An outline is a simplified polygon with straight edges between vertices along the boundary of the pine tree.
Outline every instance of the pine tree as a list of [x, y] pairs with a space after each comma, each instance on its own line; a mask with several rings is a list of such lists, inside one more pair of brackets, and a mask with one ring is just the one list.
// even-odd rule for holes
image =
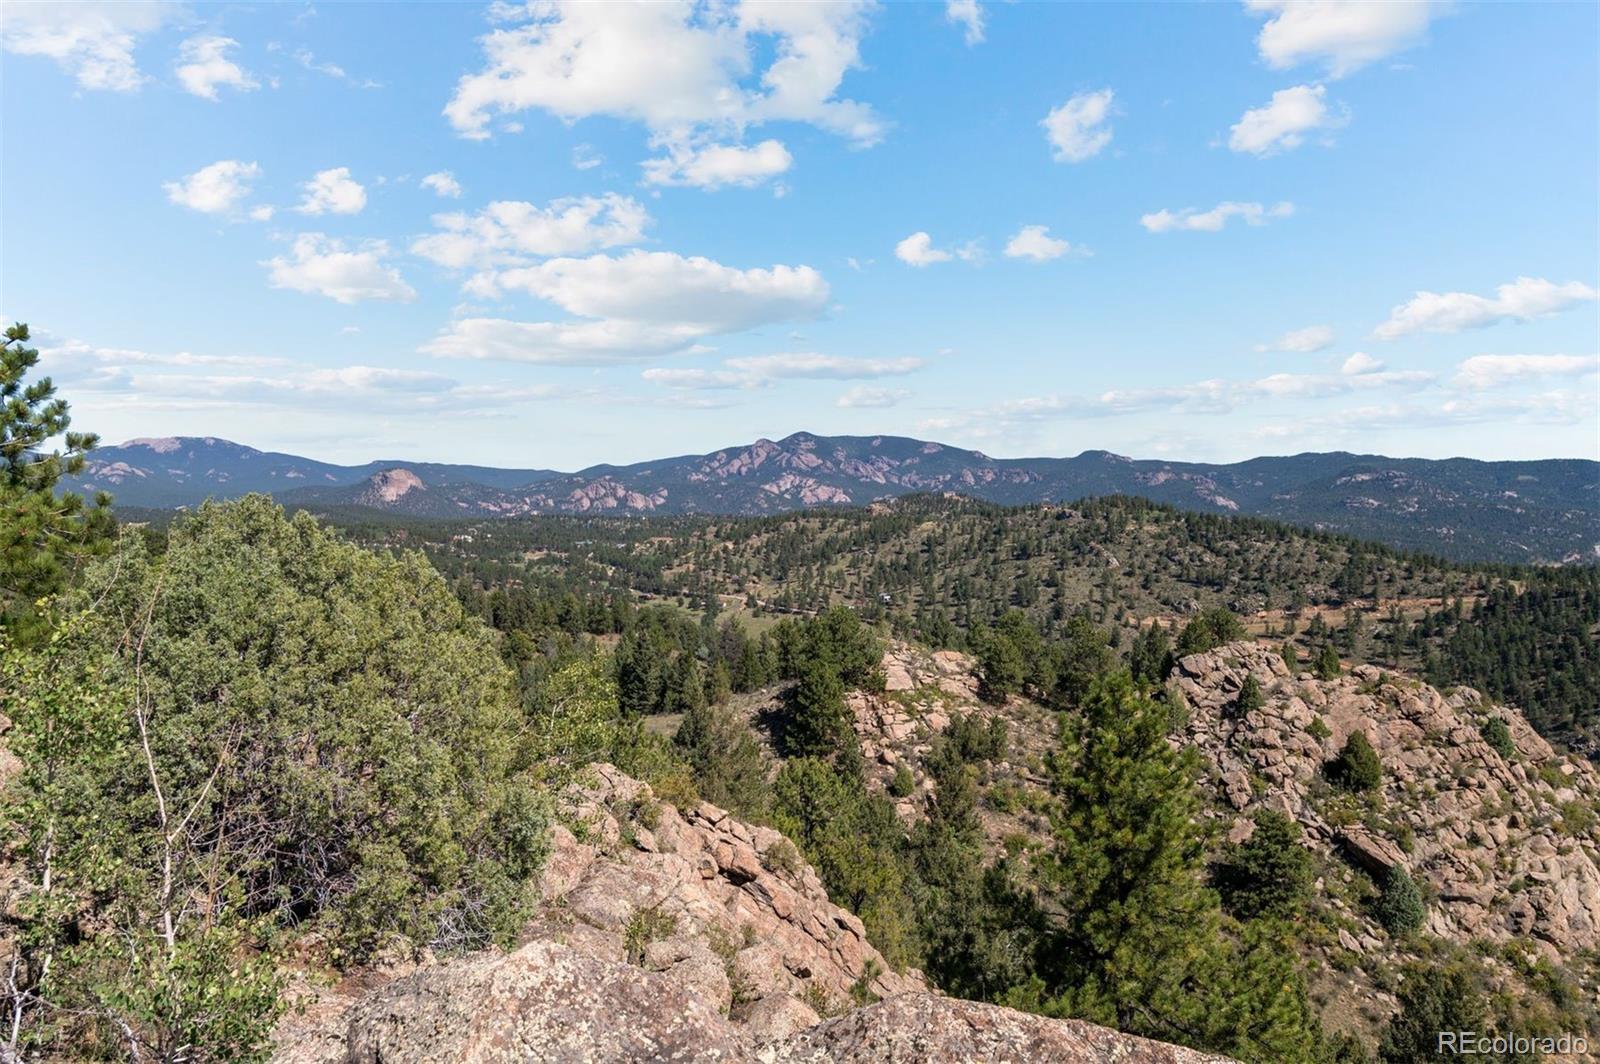
[[1041, 987], [1050, 997], [1032, 1002], [1049, 1013], [1075, 1016], [1136, 1033], [1258, 1060], [1304, 1059], [1318, 1039], [1291, 951], [1268, 939], [1280, 932], [1235, 930], [1221, 913], [1217, 895], [1204, 886], [1206, 839], [1193, 750], [1175, 751], [1166, 739], [1167, 717], [1164, 707], [1140, 694], [1126, 672], [1102, 677], [1083, 702], [1081, 720], [1067, 734], [1050, 767], [1052, 786], [1063, 810], [1054, 819], [1054, 855], [1042, 879], [1048, 907], [1058, 914], [1034, 988], [1020, 988], [1010, 1000], [1023, 1005]]
[[1217, 935], [1216, 900], [1201, 884], [1204, 844], [1192, 751], [1177, 752], [1166, 742], [1166, 711], [1137, 693], [1124, 673], [1097, 682], [1082, 707], [1082, 718], [1051, 762], [1052, 787], [1063, 807], [1054, 824], [1055, 854], [1047, 879], [1051, 899], [1064, 911], [1056, 954], [1065, 961], [1058, 1007], [1070, 1014], [1129, 1030], [1171, 1037], [1194, 1019], [1186, 984]]
[[[54, 384], [48, 376], [26, 384], [25, 377], [38, 364], [39, 352], [28, 346], [29, 327], [19, 323], [8, 328], [0, 345], [0, 626], [10, 630], [14, 640], [27, 641], [42, 633], [42, 623], [34, 609], [36, 600], [60, 591], [76, 565], [108, 549], [114, 527], [109, 497], [101, 492], [90, 506], [79, 494], [55, 493], [61, 478], [83, 472], [87, 455], [99, 442], [95, 435], [68, 431], [71, 422], [66, 401], [56, 397]], [[55, 436], [63, 437], [64, 451], [44, 451], [43, 446]]]
[[853, 740], [849, 723], [843, 683], [835, 670], [822, 661], [812, 660], [806, 664], [793, 693], [790, 709], [783, 730], [783, 744], [791, 756], [825, 756], [843, 747], [847, 739]]

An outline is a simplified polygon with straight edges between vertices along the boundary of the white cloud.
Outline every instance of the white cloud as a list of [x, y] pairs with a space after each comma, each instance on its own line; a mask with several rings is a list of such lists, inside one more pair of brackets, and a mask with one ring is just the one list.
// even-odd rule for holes
[[503, 319], [474, 317], [456, 320], [418, 350], [437, 357], [569, 365], [607, 365], [684, 350], [701, 334], [696, 330], [621, 321], [520, 322]]
[[966, 261], [981, 261], [983, 253], [976, 242], [970, 242], [950, 250], [934, 248], [931, 237], [926, 231], [918, 231], [896, 243], [895, 255], [902, 261], [915, 267], [923, 267], [936, 263], [959, 259]]
[[641, 375], [643, 379], [669, 388], [695, 390], [716, 390], [749, 389], [763, 386], [766, 382], [760, 378], [745, 373], [699, 368], [676, 368], [656, 367], [644, 370]]
[[646, 369], [641, 376], [646, 380], [676, 389], [711, 390], [755, 389], [765, 387], [778, 380], [853, 380], [900, 376], [913, 373], [925, 366], [922, 359], [911, 357], [884, 359], [861, 359], [807, 352], [795, 352], [727, 359], [719, 369], [666, 367]]
[[1004, 249], [1006, 257], [1029, 259], [1036, 262], [1053, 260], [1073, 250], [1068, 241], [1048, 236], [1048, 227], [1040, 225], [1025, 225], [1009, 240]]
[[1262, 59], [1273, 69], [1289, 68], [1308, 61], [1322, 62], [1333, 77], [1340, 77], [1421, 41], [1431, 20], [1446, 7], [1434, 0], [1248, 0], [1245, 7], [1254, 13], [1270, 15], [1256, 40]]
[[918, 231], [898, 242], [895, 249], [896, 258], [913, 266], [922, 267], [938, 262], [947, 261], [952, 257], [950, 253], [932, 248], [932, 237], [926, 231]]
[[389, 249], [384, 241], [368, 241], [357, 250], [348, 250], [343, 243], [318, 233], [306, 233], [296, 237], [289, 257], [277, 256], [261, 264], [269, 268], [269, 281], [273, 288], [285, 288], [309, 294], [319, 294], [345, 304], [369, 300], [410, 302], [417, 294], [401, 277], [397, 270], [384, 264]]
[[649, 185], [690, 186], [711, 190], [726, 186], [753, 187], [789, 170], [793, 157], [779, 140], [769, 139], [753, 146], [711, 144], [696, 148], [685, 145], [670, 145], [667, 156], [643, 162], [644, 182]]
[[921, 358], [907, 357], [887, 359], [860, 359], [814, 353], [780, 353], [769, 355], [727, 359], [725, 365], [760, 377], [788, 379], [866, 379], [911, 374], [925, 365]]
[[1354, 352], [1341, 364], [1341, 373], [1348, 376], [1352, 376], [1379, 372], [1383, 369], [1384, 363], [1377, 359], [1363, 352]]
[[588, 170], [598, 167], [603, 164], [604, 160], [589, 144], [579, 144], [572, 149], [571, 160], [574, 168], [580, 170]]
[[1113, 131], [1106, 123], [1110, 116], [1114, 95], [1110, 87], [1099, 91], [1079, 93], [1051, 111], [1040, 123], [1045, 128], [1055, 161], [1078, 163], [1088, 159], [1102, 151], [1112, 139]]
[[554, 304], [579, 320], [555, 322], [521, 322], [476, 317], [454, 323], [421, 350], [439, 356], [576, 364], [602, 364], [696, 348], [696, 341], [705, 337], [815, 316], [825, 308], [829, 290], [820, 273], [808, 266], [778, 266], [740, 270], [703, 258], [637, 250], [618, 256], [598, 254], [585, 258], [559, 258], [479, 276], [483, 292], [521, 291]]
[[0, 47], [13, 54], [51, 58], [85, 90], [136, 91], [145, 80], [137, 66], [133, 52], [140, 38], [154, 31], [180, 10], [175, 4], [129, 0], [118, 2], [22, 2], [7, 0], [0, 22]]
[[969, 47], [980, 43], [985, 39], [984, 26], [984, 13], [977, 0], [946, 0], [946, 20], [952, 24], [964, 26], [964, 37]]
[[1231, 127], [1228, 144], [1231, 150], [1265, 156], [1300, 147], [1307, 133], [1319, 129], [1331, 129], [1343, 124], [1346, 119], [1341, 115], [1331, 115], [1325, 102], [1325, 86], [1301, 85], [1275, 92], [1267, 106], [1246, 111], [1238, 123]]
[[172, 203], [203, 213], [216, 214], [230, 214], [251, 193], [250, 182], [260, 176], [261, 170], [257, 163], [232, 160], [220, 160], [186, 176], [182, 180], [164, 183], [163, 187]]
[[366, 206], [367, 196], [364, 187], [350, 177], [350, 171], [346, 166], [319, 171], [312, 179], [304, 184], [305, 198], [296, 209], [303, 214], [318, 215], [328, 212], [340, 214], [357, 214]]
[[1257, 345], [1254, 350], [1258, 353], [1275, 352], [1302, 353], [1313, 353], [1323, 350], [1332, 345], [1335, 337], [1334, 330], [1328, 325], [1314, 325], [1299, 329], [1289, 331], [1270, 343]]
[[1108, 390], [1095, 395], [1047, 395], [1002, 402], [988, 407], [923, 422], [923, 429], [997, 432], [1020, 424], [1065, 418], [1102, 418], [1153, 412], [1190, 415], [1223, 415], [1252, 404], [1273, 405], [1295, 400], [1315, 400], [1363, 392], [1422, 389], [1436, 382], [1434, 375], [1423, 371], [1384, 371], [1373, 359], [1365, 363], [1360, 355], [1339, 374], [1304, 374], [1282, 373], [1246, 380], [1208, 379], [1170, 386]]
[[433, 190], [438, 196], [446, 198], [459, 198], [462, 194], [462, 187], [450, 171], [441, 171], [426, 175], [420, 182], [421, 187]]
[[240, 91], [251, 91], [259, 88], [259, 81], [227, 57], [227, 53], [238, 46], [238, 42], [231, 38], [213, 35], [199, 35], [183, 41], [179, 50], [179, 63], [174, 70], [180, 83], [188, 93], [216, 102], [218, 98], [218, 86], [228, 86]]
[[1176, 212], [1166, 209], [1141, 216], [1139, 223], [1152, 233], [1179, 231], [1216, 232], [1222, 230], [1229, 218], [1240, 217], [1250, 226], [1263, 226], [1268, 220], [1292, 216], [1294, 209], [1292, 203], [1284, 202], [1268, 207], [1256, 202], [1238, 202], [1226, 201], [1207, 211], [1202, 212], [1195, 208], [1185, 208]]
[[829, 288], [819, 272], [808, 266], [735, 269], [702, 257], [684, 257], [674, 253], [634, 251], [620, 256], [596, 255], [585, 258], [557, 258], [535, 265], [502, 271], [495, 279], [498, 288], [522, 291], [548, 301], [577, 316], [683, 326], [705, 334], [732, 332], [775, 322], [815, 317], [825, 306]]
[[891, 407], [910, 395], [909, 391], [902, 389], [891, 389], [863, 386], [858, 386], [848, 390], [836, 399], [835, 406], [842, 408], [884, 408]]
[[294, 54], [295, 61], [308, 70], [322, 74], [336, 80], [344, 81], [356, 87], [364, 89], [375, 89], [383, 87], [381, 83], [368, 79], [359, 79], [351, 76], [343, 67], [331, 62], [320, 61], [310, 50], [302, 47], [296, 50]]
[[494, 201], [475, 215], [456, 213], [436, 215], [433, 220], [440, 231], [413, 241], [410, 251], [449, 268], [524, 265], [529, 258], [575, 254], [640, 243], [651, 220], [645, 208], [632, 198], [609, 193], [602, 196], [556, 199], [544, 209], [523, 201]]
[[1551, 315], [1597, 298], [1596, 289], [1577, 281], [1558, 284], [1544, 279], [1519, 277], [1516, 281], [1498, 286], [1494, 298], [1463, 292], [1437, 293], [1419, 290], [1409, 301], [1393, 308], [1388, 319], [1373, 332], [1376, 337], [1389, 340], [1421, 331], [1451, 333], [1471, 328], [1482, 328], [1505, 320], [1526, 321]]
[[481, 72], [461, 77], [444, 113], [459, 133], [470, 138], [488, 137], [492, 118], [538, 107], [568, 121], [602, 114], [642, 122], [655, 132], [677, 138], [697, 131], [738, 132], [751, 125], [777, 120], [806, 122], [868, 146], [882, 137], [883, 124], [867, 105], [835, 96], [846, 73], [859, 65], [859, 42], [867, 27], [868, 3], [864, 0], [827, 4], [696, 4], [686, 0], [639, 4], [595, 4], [574, 0], [527, 4], [521, 24], [501, 26], [481, 39], [487, 64]]
[[251, 209], [248, 213], [250, 218], [255, 221], [265, 222], [271, 220], [275, 213], [275, 208], [270, 205], [260, 205]]
[[1452, 382], [1456, 387], [1475, 391], [1492, 389], [1515, 382], [1554, 376], [1579, 376], [1600, 372], [1600, 355], [1480, 355], [1471, 357], [1460, 363]]

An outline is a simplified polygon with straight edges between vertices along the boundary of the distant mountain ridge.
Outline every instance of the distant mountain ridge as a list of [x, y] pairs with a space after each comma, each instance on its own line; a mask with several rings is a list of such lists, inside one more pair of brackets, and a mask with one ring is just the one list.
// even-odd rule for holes
[[1065, 458], [996, 459], [977, 451], [899, 436], [820, 436], [801, 432], [701, 455], [684, 455], [621, 466], [600, 464], [574, 473], [390, 460], [347, 466], [260, 450], [212, 437], [143, 438], [95, 451], [73, 490], [107, 490], [124, 506], [152, 508], [191, 506], [205, 499], [268, 491], [286, 503], [312, 508], [360, 506], [413, 516], [474, 518], [534, 514], [764, 514], [814, 507], [858, 506], [917, 492], [949, 492], [1007, 505], [1068, 502], [1088, 496], [1128, 494], [1203, 512], [1262, 516], [1461, 559], [1519, 562], [1570, 562], [1600, 560], [1600, 462], [1576, 459], [1507, 462], [1407, 459], [1333, 452], [1257, 458], [1229, 465], [1136, 459], [1096, 450]]

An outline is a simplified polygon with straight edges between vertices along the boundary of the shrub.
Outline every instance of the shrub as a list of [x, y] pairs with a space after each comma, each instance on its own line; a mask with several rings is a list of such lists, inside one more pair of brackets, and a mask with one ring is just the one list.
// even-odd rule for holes
[[1326, 740], [1332, 733], [1326, 721], [1318, 714], [1307, 727], [1308, 734], [1319, 742]]
[[1210, 650], [1229, 642], [1244, 638], [1246, 634], [1244, 627], [1238, 617], [1225, 608], [1218, 607], [1204, 611], [1189, 622], [1180, 635], [1177, 646], [1177, 655], [1182, 656]]
[[1396, 865], [1389, 869], [1383, 880], [1380, 893], [1373, 903], [1373, 917], [1392, 935], [1404, 935], [1420, 929], [1425, 921], [1426, 907], [1415, 881], [1403, 867]]
[[1254, 675], [1247, 675], [1242, 685], [1234, 707], [1235, 715], [1242, 716], [1252, 711], [1259, 710], [1264, 704], [1264, 696], [1260, 685]]
[[908, 767], [902, 763], [897, 768], [888, 788], [890, 794], [896, 798], [903, 798], [908, 797], [913, 793], [915, 786], [914, 776]]
[[545, 791], [534, 779], [546, 732], [528, 729], [511, 676], [482, 625], [468, 618], [442, 578], [418, 555], [395, 558], [362, 552], [300, 514], [291, 520], [265, 496], [206, 506], [172, 527], [166, 555], [153, 557], [139, 534], [124, 535], [113, 557], [92, 568], [49, 646], [37, 653], [0, 655], [14, 748], [26, 766], [8, 794], [37, 908], [24, 946], [37, 962], [52, 956], [47, 982], [32, 989], [62, 1023], [52, 1036], [65, 1045], [84, 1038], [156, 1060], [189, 1041], [207, 1059], [252, 1059], [275, 1013], [270, 955], [256, 952], [291, 925], [318, 931], [337, 966], [398, 947], [455, 950], [511, 939], [526, 915], [547, 835]]
[[624, 931], [624, 951], [629, 962], [637, 966], [644, 962], [646, 951], [650, 944], [670, 937], [677, 929], [676, 919], [654, 907], [635, 909]]
[[1313, 673], [1317, 679], [1326, 681], [1335, 679], [1341, 674], [1342, 668], [1338, 653], [1331, 644], [1325, 644], [1319, 652], [1314, 662]]
[[1515, 752], [1515, 747], [1509, 728], [1500, 716], [1492, 716], [1481, 726], [1480, 733], [1483, 739], [1504, 759], [1511, 759]]
[[1357, 730], [1350, 735], [1340, 753], [1327, 767], [1327, 774], [1332, 781], [1349, 790], [1358, 792], [1375, 790], [1382, 783], [1382, 765], [1374, 749], [1364, 733]]

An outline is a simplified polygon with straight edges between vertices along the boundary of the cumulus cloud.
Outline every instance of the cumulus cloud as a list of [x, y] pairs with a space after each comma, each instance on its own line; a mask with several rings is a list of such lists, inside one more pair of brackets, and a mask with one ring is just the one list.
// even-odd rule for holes
[[641, 376], [644, 380], [671, 388], [691, 390], [718, 390], [749, 389], [759, 387], [767, 383], [760, 378], [749, 374], [733, 371], [686, 367], [680, 368], [657, 367], [644, 370]]
[[1330, 113], [1325, 101], [1326, 89], [1321, 85], [1301, 85], [1275, 92], [1267, 105], [1246, 111], [1238, 123], [1231, 127], [1228, 144], [1232, 151], [1265, 156], [1296, 148], [1303, 144], [1307, 133], [1320, 129], [1333, 129], [1345, 122], [1344, 116]]
[[609, 193], [601, 196], [559, 198], [543, 208], [524, 201], [495, 201], [474, 215], [455, 213], [435, 215], [433, 219], [438, 231], [413, 241], [411, 252], [453, 269], [524, 264], [531, 258], [576, 254], [638, 243], [652, 220], [644, 207], [630, 197]]
[[71, 75], [82, 89], [127, 92], [136, 91], [146, 80], [135, 62], [134, 51], [140, 39], [157, 29], [180, 10], [176, 5], [152, 0], [62, 3], [51, 0], [24, 2], [9, 0], [0, 19], [0, 47], [12, 54], [47, 57]]
[[1600, 372], [1600, 355], [1536, 355], [1514, 354], [1510, 355], [1480, 355], [1471, 357], [1460, 363], [1452, 382], [1458, 388], [1476, 391], [1493, 389], [1512, 383], [1556, 376], [1579, 376]]
[[197, 211], [210, 214], [227, 214], [233, 212], [251, 192], [251, 182], [260, 176], [261, 170], [257, 163], [234, 160], [220, 160], [188, 175], [179, 181], [167, 182], [162, 185], [172, 203]]
[[523, 322], [478, 318], [455, 322], [422, 350], [447, 357], [500, 358], [522, 361], [602, 364], [692, 348], [700, 338], [816, 316], [824, 309], [830, 289], [820, 273], [809, 266], [778, 265], [768, 268], [737, 269], [705, 258], [636, 250], [620, 256], [598, 254], [583, 258], [565, 257], [480, 275], [478, 289], [486, 294], [518, 291], [553, 304], [579, 320], [559, 322]]
[[1107, 124], [1115, 95], [1109, 87], [1098, 91], [1079, 93], [1049, 112], [1040, 124], [1044, 127], [1055, 161], [1078, 163], [1093, 157], [1110, 143], [1114, 130]]
[[488, 137], [493, 118], [539, 108], [569, 121], [598, 114], [641, 122], [660, 135], [687, 136], [693, 131], [734, 132], [771, 120], [803, 121], [869, 146], [882, 137], [883, 124], [868, 105], [837, 96], [844, 75], [860, 64], [859, 43], [866, 30], [870, 4], [864, 0], [826, 4], [696, 4], [686, 0], [640, 4], [593, 4], [575, 0], [556, 0], [501, 10], [501, 25], [481, 39], [486, 64], [481, 71], [461, 77], [444, 113], [461, 136]]
[[1291, 330], [1269, 343], [1257, 345], [1254, 350], [1258, 353], [1276, 352], [1299, 353], [1313, 353], [1323, 350], [1332, 345], [1335, 336], [1333, 328], [1326, 325], [1313, 325], [1301, 329]]
[[417, 294], [402, 278], [397, 270], [384, 263], [390, 249], [384, 241], [369, 241], [354, 250], [320, 233], [307, 233], [296, 236], [289, 256], [278, 256], [264, 262], [269, 271], [269, 283], [273, 287], [326, 296], [346, 305], [367, 300], [410, 302]]
[[1357, 352], [1350, 355], [1342, 364], [1340, 373], [1350, 376], [1380, 372], [1385, 364], [1377, 359], [1363, 352]]
[[548, 301], [577, 316], [690, 326], [707, 334], [737, 331], [775, 322], [813, 317], [823, 309], [829, 288], [819, 272], [808, 266], [778, 266], [741, 270], [701, 257], [684, 257], [674, 253], [634, 251], [620, 256], [596, 255], [585, 258], [556, 258], [535, 265], [502, 271], [495, 279], [501, 290], [519, 290]]
[[769, 139], [753, 146], [711, 144], [698, 147], [670, 144], [668, 156], [647, 160], [642, 164], [645, 184], [669, 186], [691, 186], [711, 190], [727, 186], [755, 187], [788, 170], [793, 162], [792, 156], [779, 140]]
[[1286, 69], [1309, 61], [1323, 63], [1332, 77], [1340, 77], [1421, 41], [1430, 23], [1447, 5], [1436, 0], [1246, 0], [1245, 7], [1255, 13], [1270, 16], [1256, 39], [1261, 58], [1273, 69]]
[[1061, 257], [1074, 249], [1067, 240], [1050, 237], [1046, 225], [1025, 225], [1011, 237], [1004, 249], [1004, 255], [1013, 258], [1025, 258], [1037, 262], [1049, 261]]
[[909, 391], [902, 389], [891, 389], [863, 386], [858, 386], [848, 390], [835, 400], [835, 406], [842, 408], [883, 408], [892, 407], [910, 395]]
[[251, 91], [259, 88], [259, 82], [228, 57], [228, 52], [238, 47], [238, 42], [231, 38], [214, 35], [201, 35], [186, 39], [179, 47], [179, 62], [174, 72], [185, 91], [213, 102], [219, 100], [217, 88], [223, 85], [241, 91]]
[[896, 243], [895, 255], [903, 262], [915, 267], [924, 267], [932, 264], [959, 259], [966, 261], [977, 261], [981, 259], [982, 253], [975, 241], [949, 250], [935, 248], [930, 234], [924, 231], [918, 231]]
[[304, 201], [295, 209], [304, 214], [319, 215], [324, 213], [351, 214], [359, 213], [366, 205], [367, 195], [364, 187], [351, 178], [349, 168], [340, 167], [321, 171], [302, 186], [305, 194]]
[[420, 182], [421, 187], [432, 190], [439, 196], [443, 198], [460, 198], [462, 194], [462, 187], [450, 171], [441, 171], [425, 175]]
[[684, 350], [702, 333], [676, 326], [617, 321], [522, 322], [497, 318], [473, 317], [454, 320], [433, 339], [418, 349], [436, 357], [568, 365], [608, 365]]
[[965, 43], [970, 46], [980, 43], [985, 39], [984, 26], [984, 12], [977, 0], [946, 0], [946, 19], [950, 24], [963, 26]]
[[1152, 233], [1184, 231], [1216, 232], [1222, 230], [1230, 218], [1239, 217], [1251, 226], [1264, 225], [1268, 220], [1292, 216], [1294, 210], [1293, 203], [1284, 202], [1268, 207], [1256, 202], [1240, 202], [1226, 201], [1207, 211], [1200, 211], [1196, 208], [1186, 208], [1176, 211], [1165, 209], [1141, 216], [1140, 224]]
[[1480, 328], [1508, 320], [1523, 322], [1555, 314], [1597, 298], [1597, 290], [1579, 281], [1558, 284], [1542, 278], [1519, 277], [1515, 281], [1498, 286], [1493, 298], [1465, 292], [1438, 293], [1420, 290], [1408, 301], [1393, 308], [1389, 318], [1375, 329], [1374, 336], [1389, 340], [1419, 332], [1455, 333], [1465, 329]]

